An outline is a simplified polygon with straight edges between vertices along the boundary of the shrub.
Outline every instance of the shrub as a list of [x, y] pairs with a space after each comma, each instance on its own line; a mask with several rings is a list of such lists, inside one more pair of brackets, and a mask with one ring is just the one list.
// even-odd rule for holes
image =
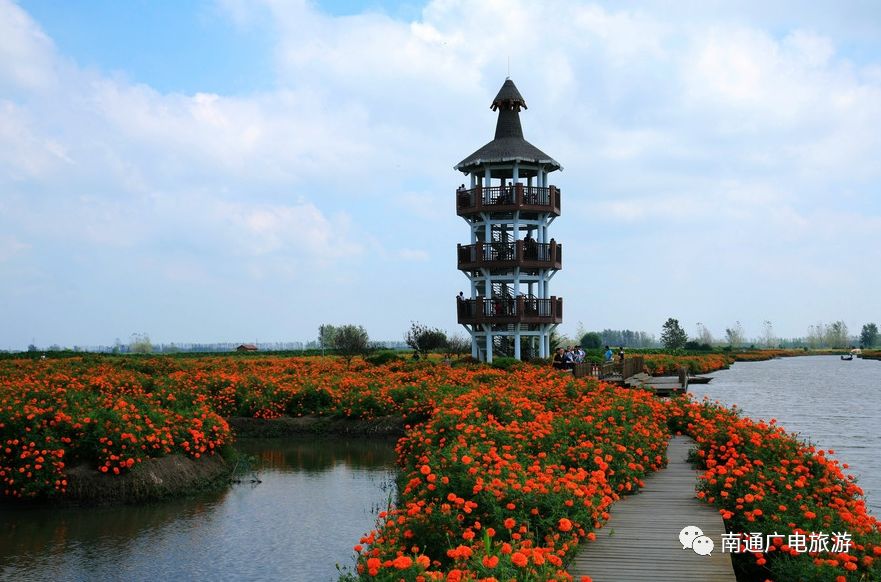
[[515, 358], [511, 357], [498, 357], [493, 359], [492, 363], [490, 365], [494, 368], [505, 370], [508, 370], [525, 365], [521, 361]]
[[382, 366], [397, 361], [401, 361], [403, 360], [398, 354], [398, 353], [392, 350], [382, 350], [365, 357], [365, 361], [375, 366]]
[[448, 339], [445, 332], [437, 328], [430, 328], [418, 322], [411, 322], [411, 327], [405, 335], [405, 340], [408, 346], [418, 353], [424, 356], [432, 351], [446, 349], [449, 344]]
[[292, 396], [288, 403], [287, 410], [288, 414], [295, 416], [299, 416], [309, 414], [323, 414], [330, 411], [335, 401], [334, 397], [328, 390], [311, 385], [308, 385]]
[[594, 349], [598, 349], [602, 347], [602, 338], [599, 333], [595, 332], [588, 332], [581, 338], [580, 343], [581, 347], [587, 350]]

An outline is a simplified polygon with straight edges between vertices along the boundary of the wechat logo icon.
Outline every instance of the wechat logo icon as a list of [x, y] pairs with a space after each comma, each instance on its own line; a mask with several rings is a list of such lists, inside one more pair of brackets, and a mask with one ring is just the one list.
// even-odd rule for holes
[[679, 540], [682, 545], [682, 549], [692, 549], [696, 554], [704, 556], [711, 555], [714, 548], [714, 543], [712, 539], [704, 535], [702, 530], [698, 527], [694, 526], [687, 526], [680, 531], [679, 536]]

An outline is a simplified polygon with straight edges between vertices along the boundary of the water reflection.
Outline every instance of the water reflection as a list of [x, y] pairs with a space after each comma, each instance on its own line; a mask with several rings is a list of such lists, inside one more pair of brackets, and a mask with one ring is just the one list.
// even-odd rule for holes
[[321, 473], [340, 463], [355, 469], [359, 469], [393, 465], [395, 460], [393, 449], [396, 441], [379, 439], [359, 440], [352, 439], [340, 440], [333, 440], [332, 445], [328, 444], [328, 438], [306, 436], [293, 439], [245, 439], [240, 441], [237, 446], [239, 450], [249, 455], [257, 456], [261, 465], [267, 469], [293, 470], [308, 473], [316, 472]]
[[876, 453], [881, 447], [881, 408], [878, 404], [878, 391], [881, 386], [881, 362], [866, 360], [843, 361], [837, 356], [806, 356], [751, 363], [743, 362], [735, 364], [730, 370], [716, 372], [710, 384], [689, 386], [689, 391], [699, 397], [705, 396], [728, 405], [737, 404], [746, 416], [756, 419], [776, 418], [784, 428], [825, 449], [834, 449], [837, 460], [850, 465], [845, 471], [856, 476], [865, 493], [867, 505], [874, 516], [881, 516], [881, 457]]
[[323, 439], [285, 439], [241, 441], [239, 449], [258, 458], [259, 485], [245, 483], [217, 492], [150, 505], [79, 509], [0, 507], [0, 580], [75, 580], [240, 579], [336, 580], [336, 564], [353, 565], [352, 546], [362, 534], [373, 527], [377, 511], [384, 508], [394, 494], [395, 458], [392, 441]]

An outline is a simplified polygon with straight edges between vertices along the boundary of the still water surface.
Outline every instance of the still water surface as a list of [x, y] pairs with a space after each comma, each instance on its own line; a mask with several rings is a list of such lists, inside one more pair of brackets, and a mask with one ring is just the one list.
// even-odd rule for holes
[[0, 580], [284, 580], [321, 581], [339, 578], [335, 565], [354, 566], [352, 546], [374, 526], [376, 516], [394, 495], [395, 459], [393, 441], [324, 439], [282, 439], [241, 441], [238, 448], [259, 458], [257, 474], [262, 484], [241, 483], [223, 491], [148, 505], [85, 509], [15, 508], [0, 505]]
[[738, 362], [730, 369], [714, 373], [712, 382], [705, 385], [689, 385], [689, 391], [699, 398], [706, 396], [727, 405], [736, 404], [749, 418], [769, 420], [774, 417], [782, 427], [821, 448], [834, 450], [837, 460], [850, 466], [845, 472], [856, 476], [865, 496], [870, 513], [881, 518], [881, 361], [865, 360], [842, 361], [838, 356], [804, 356], [757, 362]]

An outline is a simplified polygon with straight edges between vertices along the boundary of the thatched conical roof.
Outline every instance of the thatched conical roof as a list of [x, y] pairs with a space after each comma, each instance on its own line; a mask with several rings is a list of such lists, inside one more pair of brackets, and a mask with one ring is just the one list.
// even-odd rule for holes
[[495, 138], [456, 165], [455, 169], [465, 172], [472, 171], [487, 163], [497, 163], [518, 161], [546, 165], [550, 171], [561, 169], [561, 165], [552, 158], [524, 139], [519, 114], [520, 108], [527, 109], [525, 100], [511, 80], [507, 78], [490, 107], [494, 110], [499, 110]]

